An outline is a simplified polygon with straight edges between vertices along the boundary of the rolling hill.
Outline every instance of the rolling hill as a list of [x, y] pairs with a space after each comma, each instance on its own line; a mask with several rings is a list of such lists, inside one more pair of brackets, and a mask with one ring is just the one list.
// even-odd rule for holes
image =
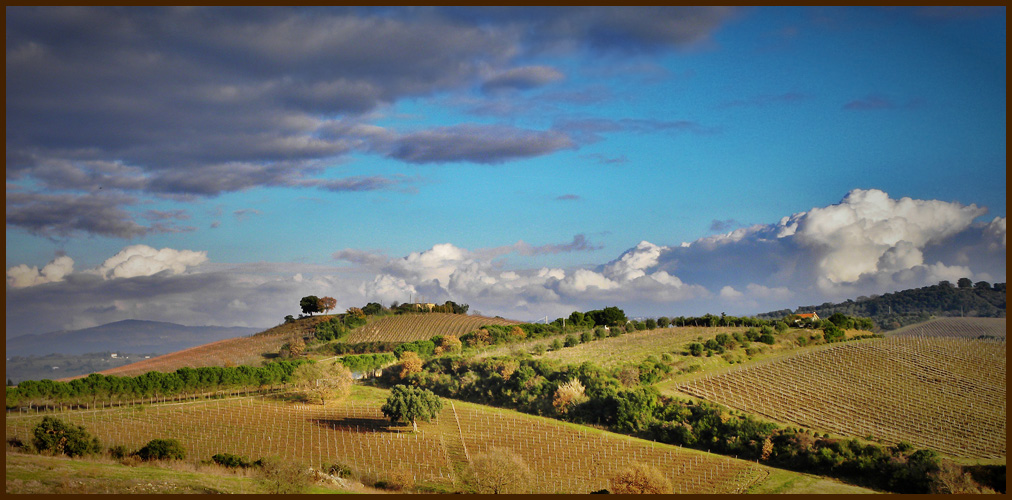
[[878, 296], [863, 297], [839, 303], [828, 303], [799, 307], [794, 312], [788, 309], [756, 315], [760, 318], [777, 319], [793, 313], [807, 313], [816, 312], [821, 318], [827, 318], [837, 312], [850, 316], [872, 318], [881, 329], [890, 330], [925, 321], [933, 317], [985, 317], [1000, 318], [1006, 316], [1006, 283], [997, 283], [992, 286], [983, 281], [971, 286], [956, 287], [943, 282], [937, 285], [888, 293]]
[[25, 335], [11, 338], [6, 340], [6, 356], [18, 355], [77, 354], [104, 352], [159, 353], [170, 353], [215, 341], [254, 334], [263, 328], [201, 326], [186, 326], [172, 323], [140, 320], [125, 320], [84, 329]]

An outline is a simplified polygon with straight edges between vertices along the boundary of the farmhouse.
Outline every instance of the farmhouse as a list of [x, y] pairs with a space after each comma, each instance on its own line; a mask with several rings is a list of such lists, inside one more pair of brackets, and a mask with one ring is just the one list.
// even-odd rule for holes
[[810, 313], [802, 313], [796, 314], [795, 324], [799, 323], [806, 319], [809, 319], [814, 322], [820, 319], [816, 312]]
[[431, 311], [437, 305], [433, 303], [414, 303], [410, 304], [405, 304], [417, 310], [422, 311], [420, 310]]

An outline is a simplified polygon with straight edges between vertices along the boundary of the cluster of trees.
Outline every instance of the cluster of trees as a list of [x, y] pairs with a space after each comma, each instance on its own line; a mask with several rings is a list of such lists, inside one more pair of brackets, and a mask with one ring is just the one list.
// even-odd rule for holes
[[592, 328], [596, 326], [625, 326], [628, 320], [623, 310], [617, 307], [612, 306], [597, 310], [593, 310], [585, 312], [574, 311], [567, 319], [559, 318], [551, 324], [561, 327], [580, 329]]
[[305, 361], [277, 361], [258, 368], [253, 366], [182, 368], [168, 374], [154, 371], [133, 377], [122, 377], [94, 374], [67, 382], [58, 382], [46, 379], [39, 381], [24, 381], [14, 388], [8, 388], [6, 392], [6, 404], [8, 408], [44, 402], [59, 402], [81, 404], [92, 404], [97, 400], [126, 399], [168, 396], [203, 392], [223, 389], [252, 388], [289, 382], [298, 366]]
[[312, 316], [313, 313], [325, 313], [335, 308], [336, 306], [336, 300], [332, 297], [318, 297], [313, 295], [303, 297], [300, 301], [300, 307], [303, 313]]
[[820, 305], [803, 306], [794, 311], [788, 309], [759, 314], [760, 318], [774, 319], [783, 318], [791, 314], [816, 312], [820, 317], [830, 317], [835, 313], [856, 317], [868, 317], [882, 330], [889, 330], [924, 321], [937, 316], [1006, 317], [1006, 284], [981, 281], [974, 283], [968, 278], [961, 278], [956, 285], [944, 280], [935, 285], [880, 295], [865, 296], [839, 303], [824, 303]]
[[340, 361], [343, 365], [353, 372], [357, 372], [362, 373], [379, 369], [396, 361], [397, 359], [395, 355], [390, 353], [380, 353], [376, 354], [366, 354], [348, 355], [341, 358]]

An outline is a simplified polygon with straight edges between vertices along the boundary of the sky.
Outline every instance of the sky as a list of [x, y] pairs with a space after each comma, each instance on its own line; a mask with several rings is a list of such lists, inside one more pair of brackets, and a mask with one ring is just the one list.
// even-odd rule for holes
[[528, 321], [616, 305], [633, 317], [717, 314], [748, 315], [929, 285], [945, 280], [1005, 282], [1006, 154], [1006, 8], [651, 7], [647, 8], [46, 8], [6, 7], [6, 336], [89, 327], [130, 318], [193, 325], [273, 327], [307, 295], [334, 296], [339, 311], [371, 302], [452, 301], [469, 304], [471, 312]]

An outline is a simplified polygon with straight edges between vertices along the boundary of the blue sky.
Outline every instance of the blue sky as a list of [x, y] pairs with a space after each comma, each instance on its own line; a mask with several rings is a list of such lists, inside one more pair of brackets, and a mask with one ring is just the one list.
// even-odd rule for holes
[[[100, 9], [7, 7], [7, 336], [94, 325], [129, 318], [223, 325], [268, 326], [296, 310], [299, 296], [334, 295], [340, 308], [417, 297], [470, 303], [473, 311], [527, 320], [617, 304], [635, 316], [717, 313], [750, 314], [931, 284], [941, 279], [1005, 280], [1005, 8], [680, 8]], [[67, 306], [39, 321], [39, 304], [58, 299]]]

